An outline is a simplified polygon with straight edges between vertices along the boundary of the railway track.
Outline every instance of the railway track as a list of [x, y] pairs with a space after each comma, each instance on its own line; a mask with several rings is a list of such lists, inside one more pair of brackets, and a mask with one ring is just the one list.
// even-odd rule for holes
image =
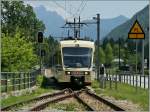
[[[88, 111], [125, 111], [125, 110], [118, 106], [106, 100], [101, 97], [98, 96], [90, 91], [91, 90], [86, 89], [82, 89], [77, 91], [73, 91], [72, 89], [68, 88], [63, 90], [60, 92], [56, 92], [58, 93], [44, 95], [33, 99], [25, 102], [21, 102], [17, 104], [12, 105], [1, 109], [1, 111], [16, 110], [22, 110], [33, 111], [37, 111], [44, 110], [47, 106], [48, 108], [49, 104], [54, 103], [61, 102], [59, 101], [66, 100], [68, 98], [72, 98], [72, 97], [76, 98], [79, 103], [84, 105]], [[23, 106], [20, 108], [16, 109], [16, 106], [24, 104], [26, 105], [24, 106]]]
[[84, 105], [87, 106], [90, 111], [124, 111], [126, 110], [122, 108], [103, 98], [93, 93], [86, 89], [86, 90], [79, 92], [81, 93], [76, 93], [75, 97]]
[[70, 89], [67, 88], [59, 92], [55, 93], [51, 94], [53, 93], [48, 93], [48, 94], [37, 97], [30, 100], [19, 102], [12, 105], [11, 105], [1, 108], [1, 111], [6, 111], [13, 110], [17, 111], [18, 110], [25, 110], [27, 108], [33, 107], [35, 105], [40, 103], [49, 99], [52, 99], [58, 96], [65, 95], [63, 94], [68, 94], [70, 91], [71, 93]]

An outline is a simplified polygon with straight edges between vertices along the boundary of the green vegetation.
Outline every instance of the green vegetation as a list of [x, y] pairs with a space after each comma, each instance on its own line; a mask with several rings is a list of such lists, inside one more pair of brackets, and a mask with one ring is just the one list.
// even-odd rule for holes
[[85, 111], [85, 107], [79, 103], [75, 100], [76, 101], [72, 102], [68, 101], [68, 103], [66, 100], [66, 103], [55, 103], [50, 105], [50, 109], [54, 109], [66, 111]]
[[110, 66], [113, 59], [113, 53], [112, 48], [110, 44], [111, 43], [107, 43], [105, 50], [105, 54], [106, 58], [105, 56], [106, 60], [106, 65], [109, 66]]
[[34, 53], [33, 49], [33, 45], [32, 43], [27, 41], [24, 36], [20, 38], [21, 34], [20, 33], [16, 33], [15, 35], [11, 37], [7, 35], [3, 35], [2, 38], [2, 71], [8, 72], [9, 71], [13, 72], [16, 71], [26, 71], [30, 69], [35, 65], [37, 64], [37, 57]]
[[99, 59], [100, 63], [104, 64], [106, 59], [105, 58], [105, 53], [103, 49], [103, 48], [100, 47], [99, 53], [100, 51], [100, 55]]
[[23, 95], [19, 96], [10, 96], [6, 99], [2, 99], [1, 102], [1, 106], [2, 108], [6, 106], [14, 104], [20, 102], [29, 100], [34, 98], [42, 94], [49, 93], [47, 92], [52, 92], [52, 89], [48, 88], [49, 89], [39, 88], [35, 90], [31, 93], [27, 92]]
[[36, 40], [36, 36], [38, 31], [44, 31], [45, 27], [45, 26], [41, 20], [37, 19], [36, 15], [33, 10], [32, 6], [28, 5], [29, 4], [25, 5], [23, 1], [2, 1], [2, 5], [1, 3], [2, 8], [1, 12], [2, 16], [2, 33], [7, 34], [10, 36], [14, 36], [18, 28], [21, 33], [21, 36], [23, 36], [28, 39], [32, 41], [34, 41]]
[[[39, 65], [39, 45], [37, 42], [37, 33], [40, 31], [44, 32], [45, 28], [45, 26], [42, 21], [39, 20], [36, 16], [35, 12], [34, 12], [32, 7], [28, 4], [24, 4], [24, 2], [22, 1], [2, 1], [2, 12], [1, 10], [2, 16], [1, 22], [2, 24], [2, 71], [5, 72], [23, 71], [27, 71], [29, 70], [36, 65]], [[49, 36], [48, 38], [44, 38], [44, 42], [41, 46], [46, 52], [46, 56], [42, 59], [45, 64], [49, 66], [49, 65], [53, 63], [51, 61], [55, 54], [55, 60], [53, 60], [58, 62], [58, 58], [57, 60], [58, 54], [58, 43], [53, 37]]]
[[149, 103], [149, 91], [141, 88], [138, 88], [138, 90], [136, 93], [135, 87], [131, 86], [127, 84], [118, 83], [118, 88], [119, 89], [115, 90], [115, 86], [113, 84], [113, 89], [110, 89], [109, 86], [109, 82], [107, 82], [107, 87], [106, 89], [102, 89], [98, 88], [101, 86], [99, 84], [96, 80], [92, 82], [92, 86], [96, 92], [98, 94], [102, 94], [110, 96], [112, 96], [116, 99], [127, 100], [129, 100], [136, 104], [139, 104], [143, 110], [148, 111]]
[[1, 7], [2, 5], [2, 12], [1, 10], [2, 16], [1, 22], [2, 24], [2, 71], [5, 72], [23, 71], [27, 71], [31, 69], [33, 67], [38, 64], [38, 60], [37, 62], [38, 57], [36, 53], [36, 49], [37, 45], [35, 44], [37, 32], [40, 31], [44, 31], [45, 27], [42, 21], [38, 20], [34, 12], [33, 13], [33, 9], [30, 5], [26, 5], [22, 2], [24, 1], [2, 1]]
[[[134, 71], [135, 71], [136, 53], [135, 51], [136, 47], [136, 41], [131, 39], [128, 39], [128, 33], [135, 20], [137, 19], [141, 25], [143, 29], [145, 34], [144, 47], [144, 55], [145, 59], [149, 59], [149, 40], [148, 42], [149, 36], [149, 6], [148, 4], [145, 8], [138, 12], [130, 19], [124, 23], [115, 28], [104, 38], [102, 46], [104, 50], [105, 49], [107, 44], [110, 44], [113, 50], [113, 54], [114, 58], [112, 59], [119, 58], [119, 37], [120, 39], [120, 58], [124, 60], [124, 65], [126, 64], [131, 65]], [[138, 66], [139, 70], [141, 68], [141, 64], [142, 44], [142, 40], [138, 40], [140, 41], [137, 41], [138, 45], [138, 62]], [[106, 51], [105, 54], [107, 54]]]
[[[145, 33], [145, 58], [149, 58], [149, 40], [148, 42], [149, 38], [149, 6], [148, 4], [145, 8], [138, 12], [129, 20], [115, 28], [108, 34], [104, 40], [104, 42], [108, 40], [114, 39], [112, 40], [116, 41], [120, 38], [124, 40], [126, 40], [128, 36], [128, 33], [135, 20], [137, 19], [141, 25]], [[127, 41], [130, 41], [131, 44], [127, 46], [131, 49], [135, 49], [135, 42], [132, 40], [127, 39], [129, 40]], [[138, 41], [138, 51], [142, 50], [141, 49], [141, 43], [142, 42]], [[121, 42], [121, 45], [124, 45], [125, 43], [122, 44]], [[135, 52], [130, 52], [133, 53]]]
[[41, 87], [43, 80], [43, 75], [38, 75], [36, 78], [36, 80], [37, 86]]
[[[117, 64], [118, 66], [118, 62], [114, 62], [111, 60], [118, 59], [119, 59], [119, 40], [115, 41], [111, 38], [112, 39], [104, 39], [102, 46], [102, 49], [99, 50], [103, 50], [101, 51], [100, 52], [101, 55], [103, 51], [104, 48], [105, 59], [105, 63], [104, 63], [106, 68], [112, 68], [116, 67]], [[125, 41], [124, 39], [120, 39], [120, 59], [124, 60], [123, 61], [122, 63], [121, 61], [121, 66], [128, 64], [133, 69], [131, 70], [135, 71], [136, 63], [136, 59], [135, 46], [132, 45], [136, 45], [134, 44], [136, 43], [131, 40], [126, 39], [128, 40]], [[137, 57], [138, 68], [140, 69], [141, 67], [141, 52], [138, 52]], [[102, 57], [101, 61], [103, 62], [104, 59]]]
[[42, 50], [43, 48], [46, 52], [46, 55], [43, 60], [44, 64], [47, 66], [52, 66], [52, 63], [55, 63], [53, 62], [58, 63], [60, 62], [60, 60], [59, 45], [57, 40], [54, 40], [54, 38], [50, 36], [47, 38], [45, 38], [45, 39], [44, 43], [45, 42], [43, 47], [42, 45]]

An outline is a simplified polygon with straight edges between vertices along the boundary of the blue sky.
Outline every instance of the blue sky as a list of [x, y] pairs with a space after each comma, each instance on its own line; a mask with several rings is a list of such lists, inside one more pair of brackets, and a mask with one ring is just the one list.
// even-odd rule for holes
[[[148, 4], [149, 4], [149, 1], [89, 1], [83, 0], [83, 2], [81, 1], [55, 1], [57, 2], [51, 1], [28, 1], [24, 2], [27, 3], [34, 7], [38, 7], [41, 5], [43, 5], [46, 9], [51, 11], [55, 11], [65, 19], [71, 19], [74, 17], [78, 17], [80, 12], [81, 19], [89, 19], [96, 15], [96, 13], [100, 13], [101, 14], [101, 18], [111, 18], [116, 17], [120, 15], [123, 15], [129, 18], [130, 18], [137, 12], [142, 9]], [[81, 10], [82, 8], [82, 12]]]

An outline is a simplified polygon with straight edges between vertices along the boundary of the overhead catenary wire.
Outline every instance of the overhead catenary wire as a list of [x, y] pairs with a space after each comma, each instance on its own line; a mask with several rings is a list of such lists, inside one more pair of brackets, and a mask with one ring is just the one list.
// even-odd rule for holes
[[76, 16], [80, 10], [82, 5], [84, 2], [84, 0], [82, 0], [81, 3], [78, 8], [75, 14]]
[[54, 3], [60, 8], [62, 9], [67, 13], [74, 17], [75, 17], [74, 14], [68, 11], [61, 5], [55, 1], [51, 1]]
[[[79, 5], [79, 6], [75, 13], [72, 13], [71, 10], [73, 8], [71, 4], [70, 5], [68, 4], [70, 3], [66, 3], [66, 0], [65, 1], [64, 6], [63, 6], [57, 2], [55, 1], [52, 2], [55, 3], [57, 6], [65, 11], [65, 18], [66, 22], [68, 18], [67, 16], [67, 13], [72, 16], [69, 18], [74, 18], [78, 19], [78, 16], [77, 18], [78, 14], [80, 17], [80, 15], [83, 11], [87, 3], [87, 1], [83, 0], [81, 2]], [[67, 10], [67, 6], [65, 5], [68, 5], [70, 6], [71, 9], [68, 11]], [[61, 34], [63, 37], [64, 33], [65, 31], [66, 33], [66, 29], [64, 32], [64, 28]], [[76, 14], [77, 14], [77, 15], [76, 15]]]
[[67, 11], [66, 4], [66, 0], [65, 1], [65, 21], [66, 19], [66, 9]]
[[85, 3], [83, 7], [82, 6], [80, 13], [79, 11], [79, 16], [80, 16], [84, 9], [87, 3], [87, 1], [85, 1]]

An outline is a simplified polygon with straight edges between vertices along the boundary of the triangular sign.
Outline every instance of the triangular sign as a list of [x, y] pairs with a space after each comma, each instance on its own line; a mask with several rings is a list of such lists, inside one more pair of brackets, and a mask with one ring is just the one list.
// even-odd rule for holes
[[144, 39], [145, 37], [144, 31], [143, 30], [141, 26], [137, 20], [136, 20], [130, 30], [128, 34], [128, 38], [131, 39]]

